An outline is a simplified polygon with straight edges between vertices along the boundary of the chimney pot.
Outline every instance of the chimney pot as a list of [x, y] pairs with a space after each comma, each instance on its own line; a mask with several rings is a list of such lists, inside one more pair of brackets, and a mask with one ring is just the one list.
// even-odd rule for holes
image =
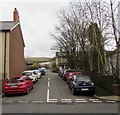
[[18, 23], [19, 19], [19, 13], [17, 9], [18, 8], [15, 8], [13, 14], [13, 21], [17, 21]]

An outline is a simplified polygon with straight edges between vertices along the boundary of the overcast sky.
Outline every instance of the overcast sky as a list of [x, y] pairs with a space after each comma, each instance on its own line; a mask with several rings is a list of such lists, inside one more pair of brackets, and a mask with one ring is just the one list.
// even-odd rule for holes
[[[14, 8], [18, 8], [17, 9], [19, 12], [21, 27], [24, 39], [25, 45], [25, 56], [28, 57], [54, 57], [55, 55], [55, 51], [50, 50], [55, 43], [55, 42], [52, 38], [51, 40], [50, 32], [53, 32], [54, 30], [54, 25], [58, 24], [58, 16], [57, 16], [60, 10], [64, 8], [64, 9], [69, 5], [69, 1], [78, 1], [76, 0], [12, 0], [12, 2], [8, 2], [11, 0], [0, 0], [0, 14], [2, 14], [2, 16], [0, 16], [0, 21], [8, 21], [13, 20], [13, 14]], [[83, 1], [85, 0], [80, 0]], [[106, 0], [108, 1], [110, 0]], [[116, 0], [118, 1], [120, 0]]]
[[25, 56], [34, 57], [53, 57], [55, 54], [55, 52], [51, 50], [51, 48], [55, 43], [55, 42], [52, 38], [51, 40], [50, 32], [53, 32], [54, 28], [54, 25], [58, 24], [58, 17], [57, 15], [59, 11], [67, 6], [69, 2], [69, 0], [22, 0], [13, 0], [12, 2], [8, 2], [8, 0], [3, 0], [5, 1], [1, 3], [2, 10], [0, 10], [0, 14], [2, 14], [2, 18], [0, 15], [0, 21], [12, 21], [13, 19], [13, 13], [15, 6], [19, 12], [20, 20], [21, 27], [24, 39], [25, 45]]

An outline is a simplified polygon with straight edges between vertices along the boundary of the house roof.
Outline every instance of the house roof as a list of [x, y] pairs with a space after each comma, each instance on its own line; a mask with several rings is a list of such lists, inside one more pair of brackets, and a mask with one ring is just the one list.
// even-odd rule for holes
[[21, 24], [19, 22], [11, 21], [0, 21], [0, 30], [3, 31], [9, 31], [13, 29], [19, 24]]
[[56, 52], [56, 57], [66, 57], [66, 53], [64, 52]]
[[[21, 23], [18, 21], [0, 21], [0, 31], [11, 31], [19, 25]], [[23, 36], [22, 37], [22, 41], [25, 48], [25, 42], [24, 44]], [[21, 34], [22, 35], [22, 31]], [[21, 32], [21, 29], [20, 30]]]

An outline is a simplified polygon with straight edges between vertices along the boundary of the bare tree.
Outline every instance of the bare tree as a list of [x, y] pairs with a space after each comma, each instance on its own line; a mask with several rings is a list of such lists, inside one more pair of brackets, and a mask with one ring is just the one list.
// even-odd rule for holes
[[116, 48], [117, 46], [116, 51], [116, 62], [115, 75], [116, 82], [119, 82], [119, 70], [120, 72], [119, 67], [119, 60], [120, 62], [119, 58], [120, 59], [119, 55], [120, 43], [120, 30], [118, 30], [118, 27], [116, 23], [118, 22], [117, 18], [118, 19], [116, 16], [116, 8], [118, 8], [118, 7], [117, 5], [114, 9], [114, 5], [115, 1], [110, 0], [111, 15], [111, 19], [113, 32], [113, 36], [116, 43]]
[[[115, 29], [112, 29], [116, 31], [114, 26], [112, 23], [114, 23], [114, 19], [114, 18], [110, 16], [113, 15], [110, 11], [110, 6], [104, 2], [79, 2], [75, 3], [71, 3], [70, 7], [71, 8], [65, 11], [64, 9], [59, 15], [60, 23], [58, 26], [55, 26], [55, 32], [52, 36], [57, 42], [58, 47], [64, 51], [66, 52], [68, 60], [70, 63], [74, 68], [77, 66], [83, 66], [82, 69], [84, 69], [88, 68], [92, 71], [94, 68], [94, 60], [97, 60], [97, 71], [100, 72], [105, 73], [107, 68], [106, 59], [106, 57], [105, 44], [108, 43], [111, 38], [112, 33], [110, 31], [112, 27]], [[97, 58], [95, 57], [94, 56], [94, 50], [96, 50], [97, 54]], [[88, 32], [90, 25], [92, 28], [92, 29], [91, 33]], [[91, 38], [90, 38], [89, 34], [91, 34]], [[113, 22], [111, 22], [111, 18], [113, 21]], [[116, 40], [116, 35], [115, 38]], [[96, 23], [96, 27], [95, 25]], [[82, 65], [81, 63], [82, 61]]]

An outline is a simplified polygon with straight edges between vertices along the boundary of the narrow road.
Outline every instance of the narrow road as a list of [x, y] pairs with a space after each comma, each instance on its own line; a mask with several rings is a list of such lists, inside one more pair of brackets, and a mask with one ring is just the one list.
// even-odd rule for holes
[[116, 102], [109, 102], [98, 99], [93, 96], [85, 95], [81, 95], [73, 96], [71, 90], [68, 88], [67, 83], [58, 76], [57, 73], [53, 73], [49, 70], [48, 69], [46, 75], [41, 78], [34, 86], [34, 89], [30, 91], [28, 95], [20, 95], [8, 96], [3, 96], [1, 100], [2, 102], [2, 112], [5, 113], [118, 113], [118, 103]]

